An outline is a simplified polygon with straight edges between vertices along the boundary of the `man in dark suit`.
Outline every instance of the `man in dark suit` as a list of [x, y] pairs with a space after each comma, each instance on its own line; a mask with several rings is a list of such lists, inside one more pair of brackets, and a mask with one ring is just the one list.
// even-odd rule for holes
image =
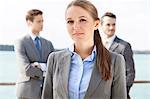
[[126, 79], [127, 85], [126, 83], [127, 87], [127, 95], [128, 99], [130, 99], [129, 91], [133, 84], [135, 76], [135, 71], [134, 64], [133, 55], [133, 51], [132, 51], [130, 43], [127, 42], [119, 38], [115, 35], [116, 25], [116, 15], [112, 14], [114, 13], [108, 12], [104, 14], [101, 18], [101, 27], [102, 31], [101, 34], [103, 43], [108, 50], [118, 53], [123, 55], [126, 63]]
[[39, 99], [41, 98], [42, 86], [46, 70], [46, 66], [47, 60], [49, 54], [54, 51], [54, 48], [51, 42], [45, 39], [40, 36], [40, 31], [42, 31], [43, 27], [43, 18], [42, 14], [43, 12], [37, 9], [32, 9], [27, 12], [26, 19], [27, 24], [30, 30], [28, 35], [25, 36], [16, 42], [15, 49], [17, 58], [19, 65], [19, 78], [16, 84], [17, 90], [17, 95], [18, 99]]

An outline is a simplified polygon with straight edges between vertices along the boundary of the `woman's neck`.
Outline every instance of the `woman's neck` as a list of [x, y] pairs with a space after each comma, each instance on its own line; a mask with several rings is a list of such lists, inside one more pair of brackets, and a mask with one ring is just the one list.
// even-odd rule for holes
[[75, 52], [80, 55], [81, 58], [84, 59], [90, 55], [91, 54], [94, 47], [94, 42], [92, 43], [75, 43], [74, 47], [75, 45]]

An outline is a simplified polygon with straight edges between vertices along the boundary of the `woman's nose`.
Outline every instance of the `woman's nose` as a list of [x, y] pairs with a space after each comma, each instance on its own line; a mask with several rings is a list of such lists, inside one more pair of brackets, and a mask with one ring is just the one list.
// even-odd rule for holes
[[78, 30], [80, 28], [80, 24], [77, 22], [75, 22], [73, 26], [74, 31], [75, 30]]

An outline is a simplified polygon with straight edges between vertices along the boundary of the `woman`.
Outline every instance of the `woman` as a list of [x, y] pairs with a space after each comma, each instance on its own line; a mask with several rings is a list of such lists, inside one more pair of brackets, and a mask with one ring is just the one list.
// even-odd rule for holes
[[74, 41], [73, 45], [67, 49], [61, 51], [55, 52], [50, 55], [48, 59], [48, 68], [45, 81], [44, 83], [44, 87], [42, 97], [42, 99], [126, 99], [125, 76], [125, 72], [124, 70], [125, 64], [124, 60], [122, 56], [108, 51], [102, 44], [98, 29], [100, 22], [97, 11], [94, 5], [89, 2], [90, 1], [82, 0], [76, 0], [71, 2], [68, 6], [66, 10], [65, 15], [67, 26], [68, 31], [70, 36]]

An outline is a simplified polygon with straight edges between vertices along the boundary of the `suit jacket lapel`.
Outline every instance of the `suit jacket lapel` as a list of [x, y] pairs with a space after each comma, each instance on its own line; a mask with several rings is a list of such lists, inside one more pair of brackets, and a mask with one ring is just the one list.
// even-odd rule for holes
[[36, 59], [36, 56], [38, 61], [40, 58], [40, 54], [39, 54], [37, 49], [36, 48], [34, 43], [30, 36], [31, 35], [28, 35], [26, 36], [27, 40], [26, 41], [30, 48], [31, 46], [33, 50], [32, 54], [33, 54]]
[[87, 90], [85, 97], [92, 95], [96, 89], [100, 84], [100, 83], [102, 80], [99, 72], [97, 67], [95, 66], [94, 65], [93, 71], [91, 77], [91, 78], [88, 89]]
[[109, 50], [113, 51], [119, 46], [118, 41], [118, 37], [116, 37], [113, 42], [109, 49]]
[[[68, 80], [70, 67], [71, 61], [71, 54], [67, 52], [68, 53], [64, 53], [64, 57], [62, 59], [61, 64], [60, 62], [61, 66], [61, 80], [60, 81], [62, 89], [62, 92], [65, 93], [66, 97], [68, 97]], [[64, 94], [63, 93], [63, 95], [64, 95]]]

